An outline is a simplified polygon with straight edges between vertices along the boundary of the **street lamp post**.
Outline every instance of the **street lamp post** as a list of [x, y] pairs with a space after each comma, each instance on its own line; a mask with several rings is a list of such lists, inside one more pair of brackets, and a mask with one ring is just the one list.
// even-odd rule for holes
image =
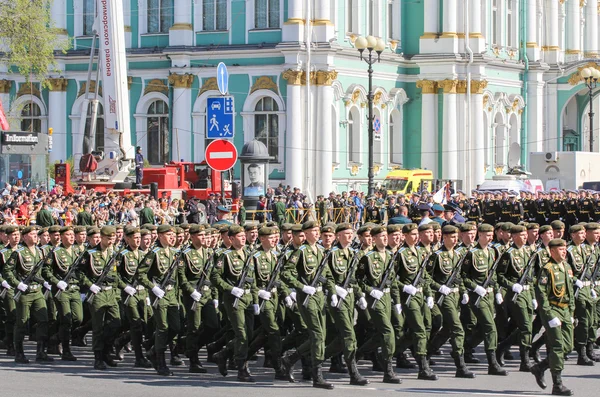
[[[372, 78], [373, 72], [372, 65], [376, 63], [380, 62], [380, 56], [385, 48], [385, 43], [382, 39], [372, 36], [362, 37], [363, 36], [356, 38], [355, 45], [359, 52], [361, 60], [365, 60], [368, 66], [368, 118], [368, 173], [368, 196], [374, 195], [374, 167], [373, 163], [374, 151], [374, 129], [373, 100], [374, 98], [372, 86]], [[368, 52], [368, 57], [363, 55], [365, 48]], [[375, 59], [372, 52], [376, 52], [377, 56]]]
[[594, 151], [594, 135], [593, 120], [594, 116], [593, 107], [593, 91], [597, 86], [598, 79], [600, 78], [600, 71], [595, 68], [585, 68], [581, 70], [580, 75], [584, 80], [589, 92], [589, 103], [590, 109], [588, 114], [589, 118], [589, 126], [590, 136], [589, 145], [590, 145], [589, 149], [590, 153]]

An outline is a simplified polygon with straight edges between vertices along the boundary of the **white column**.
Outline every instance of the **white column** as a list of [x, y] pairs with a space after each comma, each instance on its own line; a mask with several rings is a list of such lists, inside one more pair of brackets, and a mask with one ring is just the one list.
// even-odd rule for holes
[[131, 14], [131, 0], [124, 0], [123, 3], [124, 16], [124, 20], [125, 38], [126, 48], [131, 48], [132, 43]]
[[326, 42], [335, 36], [335, 27], [333, 21], [331, 21], [331, 5], [329, 1], [320, 1], [316, 2], [315, 1], [313, 29], [314, 40], [318, 42]]
[[555, 81], [554, 83], [549, 83], [541, 100], [546, 100], [545, 112], [544, 112], [546, 119], [543, 140], [543, 151], [556, 151], [563, 147], [561, 142], [559, 145], [559, 139], [562, 139], [562, 134], [558, 118], [558, 85]]
[[305, 24], [303, 0], [288, 0], [288, 19], [284, 23], [282, 30], [282, 42], [298, 42], [303, 41]]
[[485, 150], [483, 114], [484, 115], [482, 90], [487, 86], [487, 81], [472, 81], [471, 90], [471, 129], [472, 151], [472, 165], [470, 170], [471, 188], [474, 188], [485, 180]]
[[469, 17], [469, 30], [470, 42], [471, 48], [474, 53], [479, 53], [484, 51], [485, 41], [481, 26], [482, 14], [481, 4], [482, 0], [470, 0]]
[[50, 11], [52, 20], [57, 31], [57, 33], [61, 39], [66, 39], [68, 35], [66, 17], [67, 13], [66, 4], [66, 0], [53, 0], [51, 3], [51, 7]]
[[318, 90], [318, 101], [319, 101], [317, 125], [316, 131], [320, 132], [316, 136], [316, 152], [317, 157], [316, 168], [316, 177], [315, 181], [316, 189], [316, 195], [322, 194], [327, 195], [332, 189], [333, 144], [332, 139], [332, 107], [334, 99], [334, 93], [331, 85], [332, 79], [330, 78], [325, 81], [321, 80], [321, 76], [324, 76], [330, 73], [338, 73], [334, 72], [319, 71], [317, 76]]
[[192, 13], [190, 0], [174, 0], [174, 24], [169, 31], [169, 44], [172, 46], [191, 46], [193, 43], [193, 30], [191, 22]]
[[288, 80], [287, 91], [287, 113], [286, 138], [285, 173], [286, 183], [294, 187], [301, 187], [303, 183], [303, 171], [305, 167], [305, 154], [302, 149], [303, 135], [303, 110], [304, 104], [302, 100], [302, 92], [301, 77], [304, 72], [296, 71], [286, 71], [283, 76]]
[[438, 24], [439, 16], [439, 4], [440, 0], [424, 0], [424, 6], [427, 11], [424, 15], [424, 34], [427, 35], [427, 33], [439, 33], [439, 22]]
[[538, 0], [525, 0], [528, 2], [527, 7], [527, 23], [526, 40], [527, 54], [531, 62], [539, 59], [539, 45], [537, 36], [538, 28], [538, 21], [537, 17], [538, 9]]
[[558, 61], [559, 49], [559, 7], [561, 7], [559, 0], [545, 0], [546, 24], [546, 41], [543, 47], [545, 61], [551, 63], [555, 63]]
[[448, 34], [457, 33], [457, 14], [458, 10], [457, 5], [457, 0], [444, 0], [443, 27], [443, 35]]
[[442, 178], [453, 180], [458, 179], [458, 157], [457, 126], [457, 95], [456, 93], [458, 82], [457, 80], [445, 80], [438, 83], [444, 89], [443, 102], [443, 124], [442, 149]]
[[566, 54], [571, 57], [568, 58], [573, 61], [576, 55], [578, 57], [581, 52], [581, 34], [580, 30], [581, 24], [581, 16], [579, 0], [568, 0], [567, 5], [568, 9], [567, 14], [567, 39]]
[[49, 155], [51, 164], [58, 160], [66, 161], [67, 157], [67, 114], [66, 110], [67, 98], [66, 93], [67, 79], [48, 79], [51, 86], [49, 91], [48, 112], [48, 127], [53, 129], [53, 137], [52, 135], [53, 144], [52, 151]]
[[544, 150], [544, 138], [543, 134], [544, 112], [544, 89], [543, 72], [538, 72], [530, 71], [528, 75], [529, 79], [528, 83], [527, 102], [527, 128], [528, 152], [540, 152]]
[[192, 161], [191, 141], [192, 135], [191, 117], [192, 105], [191, 85], [194, 79], [194, 75], [188, 74], [171, 74], [169, 77], [169, 82], [173, 87], [173, 97], [175, 100], [172, 111], [173, 120], [172, 121], [172, 146], [170, 149], [171, 155], [171, 159], [178, 161]]
[[585, 28], [584, 41], [585, 39], [584, 48], [584, 58], [598, 58], [598, 41], [599, 37], [598, 28], [598, 0], [587, 0], [587, 3], [585, 7]]
[[433, 171], [434, 176], [438, 177], [438, 126], [437, 117], [438, 113], [437, 106], [438, 99], [437, 92], [437, 85], [435, 81], [427, 80], [421, 80], [417, 82], [417, 87], [422, 89], [422, 103], [421, 146], [421, 167]]

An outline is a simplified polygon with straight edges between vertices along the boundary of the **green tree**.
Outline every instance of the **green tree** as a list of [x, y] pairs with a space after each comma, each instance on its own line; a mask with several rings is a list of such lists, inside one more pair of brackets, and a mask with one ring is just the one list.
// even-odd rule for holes
[[0, 61], [8, 66], [9, 70], [17, 72], [26, 78], [27, 83], [33, 80], [39, 81], [43, 87], [47, 86], [46, 82], [51, 72], [59, 72], [55, 58], [56, 52], [65, 53], [70, 47], [70, 41], [58, 35], [52, 20], [50, 10], [52, 0], [0, 0], [0, 40], [5, 52], [0, 54]]

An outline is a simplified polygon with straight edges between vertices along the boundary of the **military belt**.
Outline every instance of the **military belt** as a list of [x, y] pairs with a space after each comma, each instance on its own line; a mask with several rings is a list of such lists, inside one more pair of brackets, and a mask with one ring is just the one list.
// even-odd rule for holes
[[270, 292], [273, 293], [277, 293], [277, 288], [275, 287], [273, 288], [272, 288]]
[[112, 290], [113, 287], [111, 286], [104, 286], [100, 288], [102, 289], [100, 290], [105, 291]]
[[70, 290], [78, 289], [79, 287], [79, 285], [77, 284], [70, 284], [68, 287], [69, 291]]
[[202, 291], [206, 291], [210, 290], [210, 287], [205, 285], [201, 288]]
[[34, 291], [41, 287], [40, 285], [29, 285], [28, 287], [28, 291]]
[[165, 288], [165, 291], [169, 291], [173, 289], [173, 285], [169, 285], [171, 284], [167, 285]]
[[251, 290], [249, 289], [245, 289], [244, 292], [244, 294], [250, 294]]
[[390, 288], [385, 288], [381, 291], [384, 293], [390, 293]]
[[494, 291], [494, 288], [492, 287], [487, 287], [486, 290], [489, 294], [490, 293]]
[[353, 288], [351, 287], [349, 288], [346, 289], [346, 290], [349, 294], [352, 293], [353, 293]]
[[143, 285], [139, 285], [135, 287], [137, 291], [141, 291], [146, 289], [145, 288]]
[[459, 288], [450, 288], [450, 293], [457, 293], [459, 292]]
[[550, 301], [549, 303], [554, 306], [556, 307], [563, 308], [567, 308], [569, 306], [568, 303], [560, 302]]
[[590, 286], [592, 285], [591, 281], [583, 281], [582, 283], [584, 287]]
[[523, 291], [526, 291], [530, 289], [530, 286], [528, 285], [523, 285], [522, 288], [523, 286]]
[[316, 292], [321, 292], [323, 290], [322, 286], [317, 286], [319, 287], [315, 287]]

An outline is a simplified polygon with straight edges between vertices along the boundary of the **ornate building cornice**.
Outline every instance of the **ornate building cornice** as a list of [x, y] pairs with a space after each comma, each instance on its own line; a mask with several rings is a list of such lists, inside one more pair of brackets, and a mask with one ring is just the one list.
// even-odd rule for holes
[[440, 81], [437, 82], [439, 87], [443, 90], [444, 94], [456, 94], [459, 83], [459, 80], [453, 80], [448, 79]]
[[11, 80], [3, 79], [1, 80], [0, 81], [0, 93], [3, 94], [7, 94], [9, 93], [12, 86], [13, 81]]
[[437, 82], [432, 80], [418, 80], [416, 83], [416, 87], [422, 89], [422, 94], [437, 94], [439, 88]]
[[62, 92], [66, 91], [68, 83], [68, 80], [64, 78], [51, 78], [47, 80], [49, 85], [49, 90], [52, 91], [57, 91]]
[[144, 95], [145, 95], [152, 92], [156, 92], [161, 93], [165, 95], [168, 95], [168, 88], [164, 81], [160, 79], [153, 79], [149, 81], [145, 87], [144, 91]]
[[186, 73], [187, 74], [170, 74], [168, 79], [169, 83], [170, 84], [175, 88], [182, 88], [187, 89], [191, 88], [192, 84], [194, 80], [194, 75]]

